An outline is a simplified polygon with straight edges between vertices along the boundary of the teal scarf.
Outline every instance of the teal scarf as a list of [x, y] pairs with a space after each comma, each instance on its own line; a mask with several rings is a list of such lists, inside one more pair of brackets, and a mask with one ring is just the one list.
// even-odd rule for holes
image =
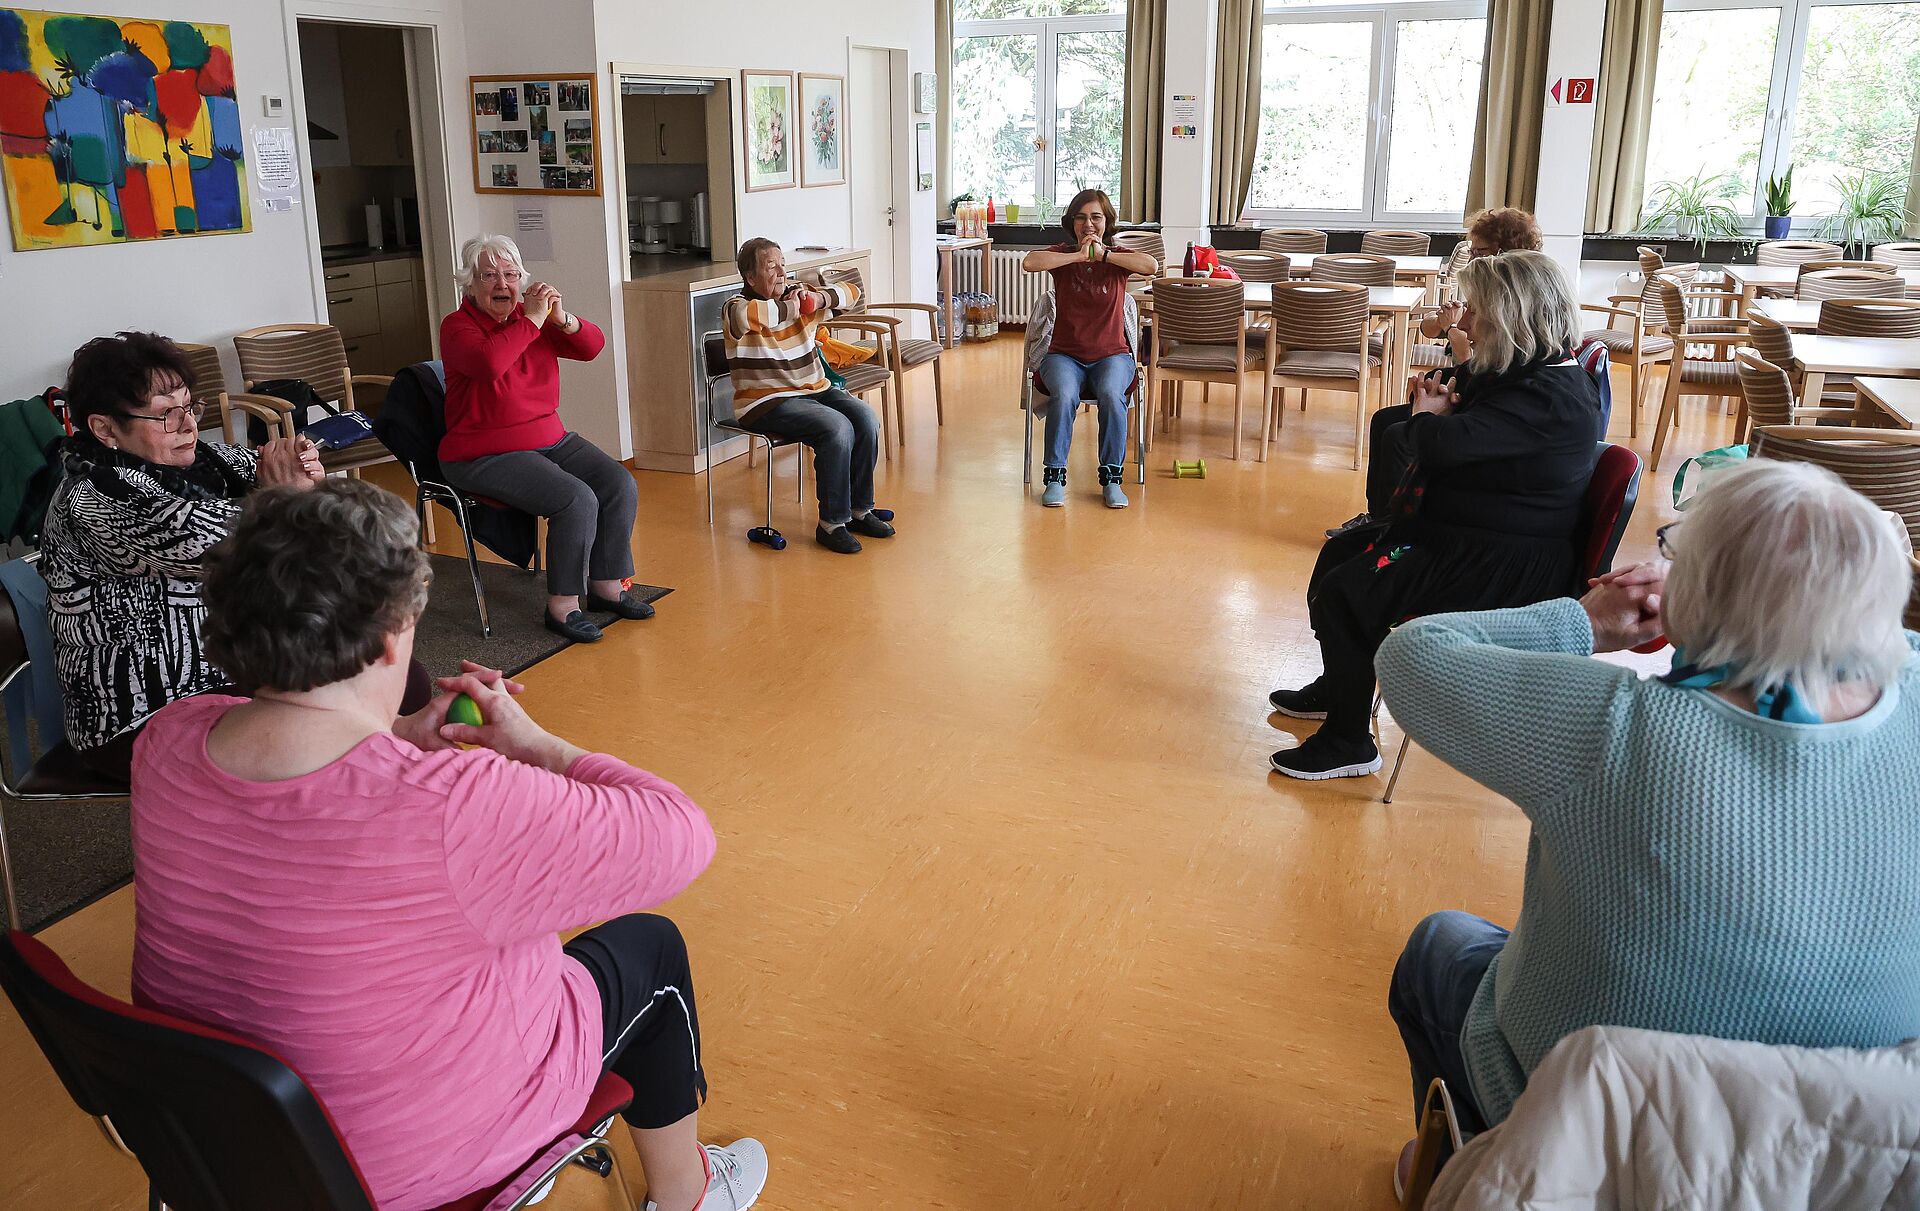
[[[1768, 719], [1799, 724], [1820, 724], [1824, 719], [1810, 707], [1789, 683], [1756, 691], [1754, 713]], [[1672, 671], [1660, 678], [1666, 683], [1682, 688], [1706, 689], [1723, 684], [1731, 677], [1730, 667], [1725, 665], [1705, 669], [1691, 662], [1684, 651], [1676, 647]]]

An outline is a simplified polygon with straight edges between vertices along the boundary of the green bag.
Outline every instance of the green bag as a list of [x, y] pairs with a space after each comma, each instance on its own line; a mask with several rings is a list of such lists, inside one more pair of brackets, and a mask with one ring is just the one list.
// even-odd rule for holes
[[816, 347], [816, 353], [821, 367], [830, 384], [834, 387], [844, 390], [847, 382], [846, 378], [836, 371], [827, 361], [823, 350]]
[[[1682, 511], [1688, 509], [1701, 492], [1700, 480], [1715, 471], [1738, 465], [1750, 457], [1750, 447], [1746, 445], [1734, 445], [1706, 451], [1683, 461], [1673, 481], [1672, 494], [1674, 509]], [[1696, 466], [1701, 474], [1694, 476], [1694, 491], [1685, 494], [1683, 487], [1688, 471]]]

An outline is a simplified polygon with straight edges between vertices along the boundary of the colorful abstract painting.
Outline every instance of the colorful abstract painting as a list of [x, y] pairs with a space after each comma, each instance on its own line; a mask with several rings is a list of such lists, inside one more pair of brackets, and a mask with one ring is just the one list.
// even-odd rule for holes
[[15, 249], [30, 250], [246, 231], [250, 228], [242, 128], [235, 94], [230, 32], [226, 25], [75, 15], [0, 8], [0, 154]]

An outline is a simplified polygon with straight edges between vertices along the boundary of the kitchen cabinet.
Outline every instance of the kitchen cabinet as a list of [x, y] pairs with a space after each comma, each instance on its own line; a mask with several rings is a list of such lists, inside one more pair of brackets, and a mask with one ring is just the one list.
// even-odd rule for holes
[[707, 160], [706, 107], [705, 98], [697, 95], [668, 95], [634, 94], [621, 97], [626, 164], [634, 165], [683, 164], [703, 163]]
[[352, 163], [357, 166], [396, 166], [414, 163], [404, 47], [399, 31], [379, 27], [342, 25], [338, 30], [341, 63], [350, 66], [351, 84], [345, 90], [348, 146]]
[[390, 374], [407, 365], [432, 358], [421, 261], [418, 256], [387, 257], [352, 262], [328, 261], [323, 270], [329, 322], [341, 331], [349, 364], [355, 373]]

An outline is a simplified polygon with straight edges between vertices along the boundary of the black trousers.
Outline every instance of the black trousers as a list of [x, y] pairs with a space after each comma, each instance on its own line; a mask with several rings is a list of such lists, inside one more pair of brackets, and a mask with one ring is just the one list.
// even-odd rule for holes
[[453, 486], [549, 520], [546, 555], [548, 592], [554, 596], [577, 596], [586, 593], [589, 580], [618, 580], [633, 576], [632, 544], [637, 506], [637, 484], [629, 470], [577, 433], [570, 433], [553, 446], [537, 450], [517, 451], [440, 464]]
[[707, 1082], [700, 1062], [699, 1031], [687, 948], [673, 921], [653, 914], [629, 914], [582, 933], [564, 947], [565, 952], [586, 967], [600, 990], [603, 1018], [602, 1070], [617, 1074], [634, 1088], [633, 1102], [622, 1116], [631, 1126], [644, 1130], [667, 1127], [697, 1110], [707, 1097]]
[[1366, 510], [1375, 518], [1385, 520], [1393, 492], [1411, 461], [1411, 454], [1403, 430], [1396, 431], [1394, 426], [1403, 425], [1412, 417], [1412, 406], [1403, 404], [1384, 407], [1375, 412], [1370, 422], [1369, 459], [1366, 475]]

